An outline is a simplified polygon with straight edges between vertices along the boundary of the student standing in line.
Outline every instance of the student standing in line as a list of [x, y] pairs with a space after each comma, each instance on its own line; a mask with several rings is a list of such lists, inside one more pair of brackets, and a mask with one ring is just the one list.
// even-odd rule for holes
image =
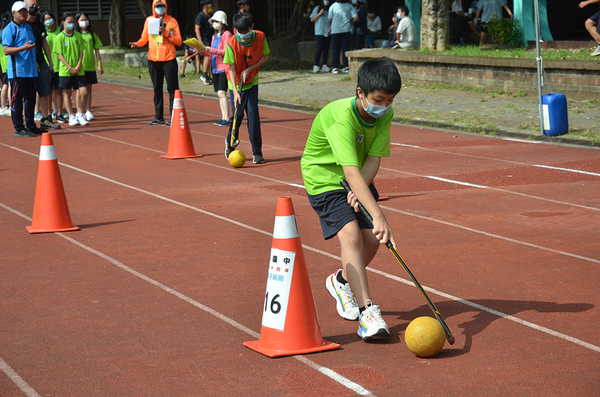
[[[61, 33], [57, 38], [56, 49], [58, 58], [61, 63], [59, 70], [59, 80], [58, 87], [63, 93], [64, 104], [69, 115], [69, 126], [85, 125], [89, 124], [84, 115], [81, 102], [85, 103], [87, 99], [87, 83], [82, 69], [83, 49], [81, 34], [75, 30], [76, 22], [74, 15], [68, 12], [63, 14], [62, 19], [63, 29]], [[72, 102], [72, 90], [79, 91], [83, 101], [76, 101], [76, 107], [77, 113], [75, 114]]]
[[[329, 0], [321, 0], [320, 4], [313, 9], [309, 17], [311, 22], [314, 23], [314, 33], [317, 46], [314, 59], [313, 73], [317, 73], [320, 70], [324, 72], [329, 72], [330, 68], [327, 66], [328, 54], [329, 56], [330, 39], [329, 32], [331, 24], [327, 17], [329, 6]], [[321, 56], [322, 54], [322, 66], [320, 69], [319, 66]]]
[[[84, 11], [80, 11], [76, 16], [78, 26], [78, 30], [81, 34], [83, 46], [83, 52], [82, 67], [87, 85], [87, 98], [86, 102], [81, 104], [84, 114], [85, 120], [90, 121], [95, 119], [91, 111], [92, 95], [92, 89], [93, 85], [98, 83], [97, 77], [103, 75], [103, 70], [101, 56], [99, 50], [103, 45], [99, 38], [92, 29], [88, 15]], [[77, 101], [83, 100], [80, 96], [78, 91], [77, 96]], [[96, 59], [98, 64], [96, 73]]]

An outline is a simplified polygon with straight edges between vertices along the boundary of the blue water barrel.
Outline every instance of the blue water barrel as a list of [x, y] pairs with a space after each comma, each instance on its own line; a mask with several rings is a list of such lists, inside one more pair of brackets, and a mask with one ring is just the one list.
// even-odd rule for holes
[[560, 93], [550, 93], [542, 96], [544, 128], [544, 134], [550, 136], [557, 136], [565, 134], [568, 132], [568, 118], [567, 103], [565, 95]]

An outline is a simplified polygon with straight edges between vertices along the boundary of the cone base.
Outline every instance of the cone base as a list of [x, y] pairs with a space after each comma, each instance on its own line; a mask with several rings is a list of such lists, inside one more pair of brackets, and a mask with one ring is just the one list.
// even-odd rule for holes
[[183, 155], [177, 156], [161, 155], [162, 158], [171, 159], [175, 159], [192, 158], [203, 157], [203, 155], [199, 155], [195, 154], [193, 155]]
[[243, 345], [249, 348], [262, 354], [272, 358], [286, 356], [302, 354], [306, 354], [336, 349], [340, 347], [340, 344], [330, 342], [323, 340], [323, 345], [317, 346], [310, 348], [291, 350], [283, 350], [285, 349], [278, 350], [266, 349], [259, 346], [260, 340], [256, 341], [243, 342]]
[[27, 231], [31, 234], [42, 233], [64, 232], [69, 231], [75, 231], [80, 229], [79, 227], [75, 226], [67, 228], [55, 228], [49, 229], [51, 228], [45, 229], [33, 229], [33, 226], [26, 226]]

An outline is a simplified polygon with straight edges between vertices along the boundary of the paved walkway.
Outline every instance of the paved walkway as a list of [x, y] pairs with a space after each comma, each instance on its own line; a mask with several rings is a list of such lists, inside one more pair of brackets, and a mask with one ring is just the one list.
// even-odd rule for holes
[[[596, 145], [600, 144], [600, 100], [593, 97], [580, 96], [575, 98], [567, 94], [569, 123], [570, 131], [568, 135], [552, 138], [540, 136], [537, 100], [537, 93], [527, 93], [507, 94], [497, 91], [448, 89], [404, 81], [404, 87], [394, 103], [395, 115], [399, 118], [398, 122], [417, 125], [438, 126], [442, 128], [502, 135], [519, 136], [527, 136], [531, 139], [550, 140], [572, 143]], [[262, 71], [261, 75], [259, 95], [262, 105], [266, 104], [316, 112], [329, 102], [337, 99], [355, 95], [356, 81], [351, 80], [349, 76], [342, 74], [320, 73], [314, 74], [308, 71]], [[184, 92], [216, 97], [212, 86], [204, 85], [199, 78], [190, 74], [185, 78], [180, 78], [180, 87]], [[101, 80], [130, 84], [151, 86], [146, 70], [142, 69], [143, 79], [132, 82], [130, 78], [102, 77]]]

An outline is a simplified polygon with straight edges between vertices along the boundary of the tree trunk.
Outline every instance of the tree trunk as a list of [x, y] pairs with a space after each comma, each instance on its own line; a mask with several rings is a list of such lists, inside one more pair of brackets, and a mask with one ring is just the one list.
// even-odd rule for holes
[[444, 51], [449, 41], [449, 0], [423, 0], [422, 5], [421, 28], [421, 48], [426, 48], [431, 50]]
[[296, 38], [300, 42], [312, 34], [312, 24], [308, 18], [312, 10], [310, 6], [310, 0], [298, 0], [294, 8], [293, 12], [286, 30], [286, 36]]
[[110, 47], [126, 47], [125, 36], [126, 28], [125, 13], [125, 0], [112, 0], [111, 11], [109, 21], [109, 27]]

